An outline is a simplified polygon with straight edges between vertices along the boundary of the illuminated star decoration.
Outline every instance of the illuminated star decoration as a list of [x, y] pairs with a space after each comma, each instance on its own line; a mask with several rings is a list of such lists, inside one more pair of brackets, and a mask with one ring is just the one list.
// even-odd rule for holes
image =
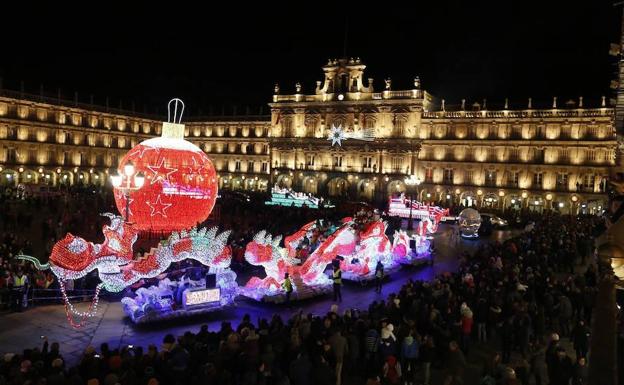
[[374, 131], [371, 129], [366, 129], [355, 132], [345, 132], [341, 126], [335, 127], [337, 126], [332, 125], [329, 136], [328, 136], [327, 140], [332, 142], [332, 148], [337, 143], [340, 147], [342, 140], [351, 139], [370, 141], [374, 141]]
[[191, 166], [187, 166], [188, 170], [187, 176], [192, 179], [193, 179], [194, 176], [198, 174], [199, 173], [195, 171], [199, 168], [197, 168], [198, 165], [196, 160], [195, 157], [191, 157], [193, 165]]
[[144, 153], [148, 151], [155, 150], [155, 148], [143, 145], [142, 144], [141, 148], [136, 148], [136, 150], [127, 155], [130, 157], [134, 157], [132, 156], [137, 155], [140, 160], [144, 155]]
[[153, 217], [154, 216], [159, 214], [160, 215], [166, 218], [167, 216], [165, 210], [172, 206], [172, 203], [163, 203], [160, 198], [160, 195], [158, 195], [156, 201], [153, 203], [146, 201], [146, 203], [151, 209], [152, 210], [150, 215]]
[[345, 139], [346, 139], [345, 133], [344, 132], [341, 125], [337, 127], [332, 125], [329, 136], [327, 139], [328, 140], [332, 142], [332, 147], [335, 146], [336, 142], [340, 147], [341, 145], [341, 141]]
[[169, 176], [178, 170], [175, 168], [171, 168], [167, 167], [164, 163], [164, 158], [161, 158], [159, 165], [155, 166], [150, 165], [146, 166], [154, 173], [150, 184], [152, 184], [159, 180], [164, 180], [169, 181]]

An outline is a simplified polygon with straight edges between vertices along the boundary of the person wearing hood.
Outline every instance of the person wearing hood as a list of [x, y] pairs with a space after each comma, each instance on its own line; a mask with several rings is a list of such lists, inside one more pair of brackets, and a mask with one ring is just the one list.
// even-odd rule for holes
[[400, 364], [394, 355], [389, 355], [386, 359], [383, 368], [383, 378], [385, 384], [400, 384], [402, 375], [401, 368]]

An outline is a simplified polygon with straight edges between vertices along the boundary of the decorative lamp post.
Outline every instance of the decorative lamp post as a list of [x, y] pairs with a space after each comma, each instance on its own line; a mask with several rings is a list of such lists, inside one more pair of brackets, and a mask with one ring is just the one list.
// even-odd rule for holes
[[124, 194], [125, 200], [125, 215], [124, 219], [127, 223], [129, 220], [129, 213], [130, 193], [139, 189], [143, 186], [145, 179], [142, 173], [135, 173], [135, 168], [132, 162], [129, 162], [124, 165], [123, 174], [119, 174], [111, 175], [111, 182], [113, 186]]
[[[404, 178], [404, 182], [408, 187], [415, 186], [416, 186], [416, 194], [418, 197], [418, 187], [421, 183], [421, 180], [415, 175], [409, 175], [411, 176]], [[410, 210], [408, 226], [408, 230], [413, 230], [413, 219], [412, 214], [413, 200], [413, 196], [411, 192], [411, 187], [410, 190]]]

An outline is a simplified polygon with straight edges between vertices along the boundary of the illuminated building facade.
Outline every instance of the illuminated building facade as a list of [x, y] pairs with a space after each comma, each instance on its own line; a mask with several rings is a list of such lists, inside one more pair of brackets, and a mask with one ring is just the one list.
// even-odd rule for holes
[[[323, 68], [324, 80], [317, 82], [314, 93], [305, 94], [300, 84], [295, 85], [295, 94], [283, 94], [277, 84], [271, 104], [271, 116], [244, 116], [186, 119], [186, 137], [211, 156], [219, 175], [221, 188], [267, 191], [275, 184], [316, 195], [383, 202], [389, 195], [407, 190], [403, 180], [407, 175], [416, 175], [422, 182], [415, 191], [423, 201], [495, 207], [592, 211], [604, 206], [604, 185], [615, 164], [617, 148], [614, 109], [606, 107], [604, 98], [591, 108], [585, 107], [582, 99], [561, 104], [556, 100], [546, 109], [533, 108], [529, 99], [525, 109], [490, 110], [483, 104], [472, 104], [450, 109], [423, 89], [417, 77], [409, 90], [394, 90], [389, 78], [381, 91], [374, 90], [372, 78], [364, 79], [365, 65], [358, 59], [331, 60]], [[160, 118], [32, 97], [9, 95], [4, 90], [0, 102], [0, 184], [35, 183], [105, 183], [109, 172], [127, 151], [140, 141], [160, 134]], [[342, 127], [348, 134], [366, 130], [374, 131], [374, 141], [347, 139], [333, 146], [327, 139], [331, 126]]]
[[[415, 77], [413, 87], [407, 90], [393, 90], [391, 80], [387, 78], [383, 91], [373, 90], [373, 79], [363, 80], [365, 66], [357, 59], [331, 60], [323, 68], [325, 79], [317, 82], [314, 94], [304, 94], [297, 83], [295, 94], [282, 95], [277, 85], [271, 104], [271, 164], [274, 182], [296, 189], [330, 196], [343, 195], [362, 200], [384, 200], [391, 194], [406, 191], [405, 175], [415, 175], [422, 181], [415, 192], [421, 201], [508, 208], [552, 209], [592, 212], [604, 207], [604, 191], [607, 178], [615, 164], [617, 144], [614, 122], [614, 110], [606, 107], [604, 97], [597, 108], [586, 108], [581, 99], [558, 106], [556, 98], [549, 109], [535, 109], [528, 99], [526, 109], [510, 110], [507, 105], [501, 110], [488, 110], [485, 105], [475, 104], [466, 107], [465, 100], [456, 110], [447, 110], [443, 99], [439, 102], [421, 88], [420, 79]], [[334, 125], [353, 131], [372, 129], [376, 133], [374, 142], [347, 140], [340, 146], [331, 146], [326, 133]]]

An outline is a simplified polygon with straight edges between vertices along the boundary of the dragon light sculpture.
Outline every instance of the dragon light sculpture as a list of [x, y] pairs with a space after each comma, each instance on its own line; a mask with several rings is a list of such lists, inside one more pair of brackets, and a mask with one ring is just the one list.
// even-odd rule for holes
[[[103, 225], [104, 243], [95, 244], [69, 233], [54, 245], [48, 262], [44, 264], [32, 256], [19, 255], [18, 259], [30, 261], [40, 270], [50, 269], [58, 279], [64, 300], [68, 319], [73, 327], [80, 327], [88, 317], [95, 315], [100, 291], [104, 289], [110, 292], [119, 292], [143, 279], [154, 278], [166, 271], [172, 263], [188, 259], [193, 259], [205, 265], [219, 269], [225, 269], [230, 265], [231, 259], [230, 249], [226, 244], [230, 231], [217, 234], [217, 228], [174, 232], [168, 239], [138, 258], [133, 258], [132, 248], [137, 238], [137, 231], [132, 225], [124, 221], [122, 217], [107, 213], [103, 215], [111, 219], [111, 225]], [[79, 312], [72, 305], [65, 291], [65, 281], [78, 279], [96, 270], [101, 281], [96, 288], [95, 294], [87, 312]], [[74, 315], [83, 318], [77, 324], [73, 318]]]
[[[394, 252], [395, 248], [385, 234], [387, 224], [381, 220], [367, 223], [362, 231], [357, 231], [354, 227], [355, 223], [352, 218], [344, 218], [341, 225], [323, 241], [310, 255], [302, 265], [296, 257], [296, 249], [306, 237], [310, 239], [312, 231], [316, 228], [316, 222], [311, 222], [305, 225], [298, 231], [284, 239], [284, 247], [280, 247], [281, 236], [275, 238], [263, 231], [259, 232], [247, 246], [245, 252], [245, 259], [253, 265], [262, 266], [266, 273], [266, 278], [252, 277], [240, 291], [244, 295], [259, 300], [283, 294], [282, 285], [285, 273], [289, 273], [293, 283], [294, 290], [301, 299], [301, 291], [330, 287], [332, 282], [324, 272], [327, 266], [338, 257], [344, 279], [361, 281], [374, 278], [374, 272], [377, 262], [381, 261], [385, 269], [391, 270], [397, 268], [399, 264]], [[404, 250], [409, 247], [409, 239], [399, 246]]]

